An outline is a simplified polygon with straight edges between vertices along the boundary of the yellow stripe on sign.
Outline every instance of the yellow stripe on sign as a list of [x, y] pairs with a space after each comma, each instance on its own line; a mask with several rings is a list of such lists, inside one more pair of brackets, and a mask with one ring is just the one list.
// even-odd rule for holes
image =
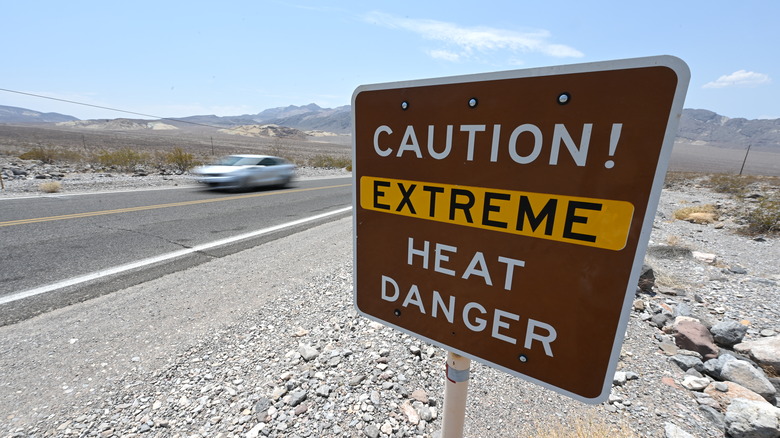
[[608, 200], [467, 186], [364, 176], [360, 178], [360, 205], [362, 209], [470, 227], [618, 251], [625, 247], [634, 211], [633, 205], [627, 201]]

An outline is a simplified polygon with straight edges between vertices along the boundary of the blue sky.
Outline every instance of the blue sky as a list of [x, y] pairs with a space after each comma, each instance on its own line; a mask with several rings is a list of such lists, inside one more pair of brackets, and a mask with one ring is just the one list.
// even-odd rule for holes
[[[780, 0], [631, 2], [627, 1], [392, 1], [184, 1], [30, 1], [4, 4], [0, 39], [3, 43], [0, 73], [0, 88], [164, 117], [180, 117], [199, 114], [235, 115], [256, 113], [268, 108], [315, 103], [326, 108], [347, 105], [356, 86], [367, 84], [667, 54], [684, 59], [693, 74], [684, 107], [708, 109], [729, 117], [780, 118]], [[84, 119], [128, 117], [132, 115], [1, 91], [0, 105], [18, 106], [45, 112], [60, 112]]]

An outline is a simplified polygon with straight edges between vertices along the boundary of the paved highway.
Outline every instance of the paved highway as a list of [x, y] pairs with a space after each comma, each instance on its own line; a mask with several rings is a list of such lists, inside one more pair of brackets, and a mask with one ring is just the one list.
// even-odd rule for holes
[[351, 180], [347, 178], [296, 181], [286, 189], [268, 189], [236, 194], [206, 191], [198, 188], [139, 190], [129, 192], [0, 199], [0, 324], [7, 324], [48, 310], [110, 292], [262, 243], [322, 222], [350, 215]]

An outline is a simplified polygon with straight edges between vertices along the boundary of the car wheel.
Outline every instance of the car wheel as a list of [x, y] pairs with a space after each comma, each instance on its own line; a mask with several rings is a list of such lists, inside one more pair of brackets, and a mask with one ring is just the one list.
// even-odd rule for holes
[[247, 176], [238, 181], [234, 189], [235, 192], [243, 192], [247, 191], [250, 187], [250, 178]]

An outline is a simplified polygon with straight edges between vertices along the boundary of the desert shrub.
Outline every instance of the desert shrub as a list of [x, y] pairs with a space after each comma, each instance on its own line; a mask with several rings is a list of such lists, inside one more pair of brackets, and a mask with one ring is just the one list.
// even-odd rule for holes
[[313, 167], [328, 168], [349, 168], [346, 170], [351, 170], [352, 163], [351, 158], [340, 157], [336, 157], [329, 155], [318, 154], [308, 160], [308, 165]]
[[81, 161], [84, 159], [83, 155], [76, 151], [65, 149], [61, 149], [54, 147], [36, 147], [17, 156], [21, 159], [28, 160], [37, 160], [47, 164], [52, 164], [56, 162], [74, 162]]
[[172, 165], [176, 169], [183, 172], [188, 170], [198, 164], [197, 163], [194, 155], [187, 152], [179, 147], [175, 147], [172, 151], [167, 153], [164, 158], [166, 163]]
[[668, 171], [665, 176], [664, 185], [665, 188], [669, 188], [682, 186], [686, 186], [696, 181], [702, 177], [702, 174], [698, 173], [690, 172], [672, 171]]
[[61, 188], [61, 186], [60, 182], [56, 181], [48, 181], [50, 182], [45, 182], [40, 184], [39, 187], [40, 190], [45, 193], [55, 193], [60, 192]]
[[703, 205], [699, 205], [686, 207], [679, 209], [674, 212], [674, 217], [679, 220], [683, 220], [700, 224], [707, 223], [711, 223], [718, 219], [717, 211], [715, 206], [711, 204], [705, 204]]
[[637, 436], [626, 423], [611, 424], [601, 418], [594, 415], [588, 415], [588, 416], [576, 418], [564, 424], [563, 420], [555, 416], [548, 417], [550, 421], [543, 425], [539, 425], [533, 436], [537, 438], [635, 438]]
[[777, 233], [780, 232], [780, 199], [763, 199], [752, 211], [751, 209], [746, 218], [747, 226], [745, 231], [750, 234]]
[[127, 147], [114, 151], [101, 151], [96, 154], [96, 159], [99, 164], [106, 167], [115, 167], [128, 170], [138, 165], [147, 163], [151, 158], [148, 153], [139, 152]]
[[285, 155], [287, 149], [289, 149], [289, 145], [285, 142], [278, 138], [275, 138], [272, 144], [268, 148], [268, 154], [279, 157], [283, 158], [288, 159]]
[[52, 148], [36, 147], [31, 150], [26, 152], [19, 155], [19, 158], [25, 160], [37, 160], [47, 164], [51, 164], [55, 161], [56, 151]]
[[747, 189], [750, 184], [756, 181], [756, 178], [751, 176], [732, 175], [724, 174], [714, 174], [709, 177], [708, 184], [713, 190], [717, 192], [738, 195], [743, 194]]

